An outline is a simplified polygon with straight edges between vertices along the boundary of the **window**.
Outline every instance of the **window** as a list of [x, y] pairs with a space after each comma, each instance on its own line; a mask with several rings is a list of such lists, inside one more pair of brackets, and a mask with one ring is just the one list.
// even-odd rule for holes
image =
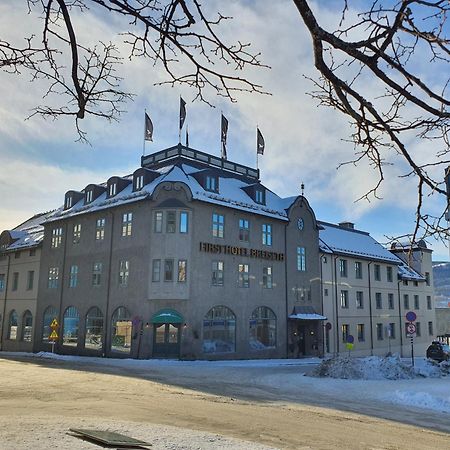
[[129, 276], [129, 261], [127, 260], [122, 260], [120, 261], [119, 262], [119, 285], [123, 287], [124, 287], [128, 286]]
[[272, 244], [272, 225], [270, 224], [263, 224], [262, 227], [262, 244], [264, 245], [271, 246]]
[[306, 271], [306, 258], [305, 247], [297, 247], [297, 271]]
[[77, 308], [73, 306], [69, 306], [66, 310], [63, 317], [63, 324], [62, 339], [63, 345], [68, 346], [76, 347], [78, 344], [79, 322], [80, 317]]
[[272, 267], [268, 266], [269, 267], [263, 267], [263, 288], [271, 289], [273, 285], [272, 282]]
[[116, 195], [117, 191], [117, 183], [111, 183], [109, 186], [109, 197], [112, 197]]
[[328, 296], [328, 290], [326, 287], [324, 290], [324, 296]]
[[362, 263], [357, 261], [356, 263], [355, 261], [355, 278], [358, 279], [362, 279]]
[[245, 219], [239, 219], [239, 240], [243, 242], [249, 242], [249, 221]]
[[155, 282], [159, 282], [160, 280], [161, 264], [161, 260], [159, 259], [155, 259], [154, 261], [153, 259], [152, 270], [152, 281]]
[[379, 264], [375, 264], [374, 267], [374, 279], [377, 281], [381, 281], [381, 268]]
[[357, 337], [359, 342], [364, 342], [365, 340], [365, 329], [364, 324], [357, 324]]
[[388, 293], [388, 307], [391, 311], [392, 310], [394, 309], [394, 294], [392, 293]]
[[213, 237], [223, 238], [224, 236], [224, 216], [213, 212], [212, 217], [212, 233]]
[[380, 292], [376, 292], [378, 293], [375, 293], [376, 307], [376, 309], [382, 309], [382, 294]]
[[179, 213], [181, 214], [180, 215], [179, 232], [183, 234], [188, 233], [188, 213], [184, 211], [183, 211]]
[[85, 342], [84, 344], [85, 348], [99, 351], [102, 350], [103, 344], [103, 315], [101, 311], [98, 307], [91, 307], [86, 315], [85, 338]]
[[274, 313], [270, 308], [262, 306], [255, 309], [253, 312], [249, 322], [249, 330], [250, 348], [253, 350], [263, 350], [269, 348], [274, 348], [276, 345], [276, 317]]
[[217, 178], [214, 176], [208, 175], [206, 176], [205, 185], [205, 189], [209, 191], [216, 192], [217, 192], [218, 188]]
[[186, 280], [186, 273], [187, 261], [185, 260], [179, 260], [178, 263], [178, 282], [185, 282]]
[[132, 325], [131, 316], [128, 310], [124, 307], [120, 307], [115, 310], [112, 316], [111, 323], [111, 351], [118, 352], [126, 354], [130, 354], [131, 348], [132, 329]]
[[396, 338], [395, 327], [395, 323], [389, 323], [388, 330], [388, 336], [390, 339], [394, 339]]
[[356, 294], [356, 305], [357, 309], [362, 309], [364, 308], [364, 304], [363, 291], [357, 291]]
[[101, 218], [96, 220], [96, 226], [95, 239], [98, 240], [104, 240], [105, 234], [105, 219], [103, 218]]
[[52, 289], [56, 289], [58, 286], [59, 272], [59, 268], [57, 267], [51, 267], [49, 268], [48, 277], [48, 288]]
[[77, 265], [73, 265], [70, 267], [69, 282], [69, 288], [73, 288], [77, 287], [78, 283], [78, 267]]
[[[433, 309], [432, 308], [431, 296], [427, 296], [426, 299], [427, 297], [427, 309], [429, 310]], [[0, 276], [1, 278], [1, 274]], [[0, 289], [1, 291], [1, 287]]]
[[26, 342], [30, 342], [32, 341], [33, 321], [33, 317], [30, 311], [27, 310], [23, 315], [22, 320], [22, 341]]
[[164, 262], [164, 281], [169, 282], [173, 281], [173, 269], [174, 263], [173, 259], [166, 259]]
[[154, 217], [154, 232], [156, 233], [160, 233], [162, 232], [163, 222], [163, 212], [159, 211], [156, 211]]
[[176, 212], [174, 211], [169, 211], [167, 212], [166, 221], [166, 232], [169, 233], [175, 233], [176, 229]]
[[0, 292], [5, 290], [5, 274], [0, 274]]
[[52, 331], [50, 326], [53, 320], [57, 320], [58, 316], [58, 312], [54, 307], [50, 306], [48, 306], [45, 310], [44, 312], [42, 326], [42, 342], [47, 343], [49, 342], [49, 337]]
[[73, 227], [73, 244], [77, 244], [80, 242], [81, 236], [81, 224], [75, 224]]
[[212, 264], [212, 285], [215, 286], [223, 286], [224, 282], [224, 262], [222, 261], [213, 261]]
[[18, 287], [19, 279], [19, 274], [18, 272], [14, 272], [13, 274], [12, 287], [12, 291], [17, 291]]
[[403, 281], [403, 285], [406, 286], [408, 286], [408, 280], [404, 279]]
[[418, 310], [419, 308], [420, 310], [419, 296], [420, 295], [414, 295], [414, 309]]
[[17, 259], [19, 259], [21, 254], [21, 253], [20, 251], [16, 251], [14, 254], [14, 258]]
[[9, 315], [8, 328], [7, 335], [7, 339], [12, 340], [17, 340], [18, 336], [17, 337], [18, 323], [18, 318], [17, 314], [15, 310], [12, 310]]
[[428, 335], [431, 336], [434, 334], [433, 331], [433, 323], [434, 322], [430, 321], [428, 323]]
[[36, 254], [36, 248], [33, 248], [29, 250], [29, 255], [30, 257], [34, 257]]
[[387, 272], [387, 281], [389, 282], [393, 282], [393, 268], [391, 266], [387, 266], [386, 270]]
[[343, 277], [347, 277], [348, 275], [347, 260], [343, 259], [340, 259], [339, 262], [339, 268], [340, 276]]
[[429, 272], [425, 272], [426, 285], [429, 286], [430, 286], [430, 274]]
[[66, 199], [65, 207], [66, 209], [71, 208], [72, 204], [72, 196], [68, 196]]
[[224, 306], [215, 306], [205, 315], [203, 322], [203, 353], [230, 353], [235, 352], [236, 340], [236, 318], [232, 310]]
[[101, 262], [95, 262], [93, 265], [93, 271], [92, 282], [93, 286], [100, 286], [101, 284], [102, 273], [103, 265]]
[[348, 291], [346, 290], [341, 290], [340, 293], [340, 300], [341, 308], [347, 308], [349, 307], [348, 300]]
[[404, 294], [403, 298], [404, 300], [404, 310], [409, 309], [409, 296], [408, 294]]
[[122, 237], [124, 237], [131, 236], [132, 232], [132, 221], [133, 215], [130, 211], [129, 213], [124, 213], [122, 216]]
[[57, 248], [61, 246], [62, 242], [62, 237], [63, 229], [61, 228], [56, 228], [52, 230], [51, 244], [51, 248]]
[[92, 202], [93, 198], [93, 192], [94, 191], [90, 190], [86, 192], [86, 203], [88, 203]]
[[381, 323], [377, 323], [376, 326], [377, 340], [383, 340], [383, 324]]
[[249, 288], [249, 265], [247, 264], [239, 264], [238, 269], [238, 276], [239, 274], [238, 281], [239, 287]]
[[414, 323], [416, 324], [416, 336], [419, 337], [421, 336], [421, 323], [419, 322]]
[[144, 176], [142, 175], [138, 175], [140, 176], [136, 176], [135, 183], [135, 190], [141, 190], [143, 188], [144, 184]]
[[264, 204], [264, 192], [262, 190], [258, 189], [256, 189], [255, 192], [255, 202], [259, 204]]
[[34, 278], [35, 272], [33, 271], [28, 271], [27, 276], [27, 290], [32, 290], [34, 285]]
[[347, 342], [347, 339], [350, 333], [349, 329], [349, 325], [347, 324], [342, 324], [341, 327], [342, 342]]
[[415, 280], [413, 283], [415, 287], [418, 287], [419, 283], [418, 285], [418, 281]]

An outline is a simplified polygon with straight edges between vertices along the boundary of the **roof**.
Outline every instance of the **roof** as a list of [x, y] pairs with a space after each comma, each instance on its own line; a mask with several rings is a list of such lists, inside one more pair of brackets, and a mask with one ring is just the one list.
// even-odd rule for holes
[[320, 250], [325, 253], [333, 253], [368, 259], [372, 259], [398, 265], [402, 263], [402, 261], [379, 243], [366, 232], [343, 227], [325, 222], [319, 222], [319, 242]]
[[426, 279], [416, 271], [404, 263], [402, 262], [403, 263], [398, 266], [398, 272], [399, 276], [403, 279], [417, 281], [426, 281]]

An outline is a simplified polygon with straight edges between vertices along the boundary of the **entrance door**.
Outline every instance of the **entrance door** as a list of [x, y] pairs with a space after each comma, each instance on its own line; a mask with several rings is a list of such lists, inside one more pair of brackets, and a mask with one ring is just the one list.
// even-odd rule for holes
[[153, 354], [154, 357], [170, 358], [171, 357], [179, 357], [180, 351], [180, 331], [181, 329], [180, 324], [166, 323], [159, 324], [154, 324]]

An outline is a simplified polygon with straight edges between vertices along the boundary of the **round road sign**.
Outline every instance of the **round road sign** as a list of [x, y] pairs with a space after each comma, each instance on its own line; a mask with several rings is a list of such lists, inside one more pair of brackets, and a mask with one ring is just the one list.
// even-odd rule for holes
[[407, 330], [408, 334], [412, 335], [416, 333], [416, 325], [413, 323], [408, 323], [407, 328]]
[[352, 344], [353, 344], [354, 340], [354, 336], [352, 335], [348, 335], [346, 341], [347, 343]]
[[326, 330], [331, 330], [332, 326], [333, 325], [329, 322], [327, 322], [325, 326]]
[[415, 312], [411, 311], [410, 311], [406, 313], [406, 319], [410, 322], [414, 322], [417, 318], [417, 316]]

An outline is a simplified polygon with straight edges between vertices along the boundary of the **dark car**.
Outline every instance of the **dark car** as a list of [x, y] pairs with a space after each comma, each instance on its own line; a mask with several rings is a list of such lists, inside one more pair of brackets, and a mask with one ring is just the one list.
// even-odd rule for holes
[[450, 359], [450, 347], [437, 341], [433, 341], [431, 345], [427, 348], [426, 354], [427, 358], [429, 358], [438, 361], [438, 362], [447, 361]]

